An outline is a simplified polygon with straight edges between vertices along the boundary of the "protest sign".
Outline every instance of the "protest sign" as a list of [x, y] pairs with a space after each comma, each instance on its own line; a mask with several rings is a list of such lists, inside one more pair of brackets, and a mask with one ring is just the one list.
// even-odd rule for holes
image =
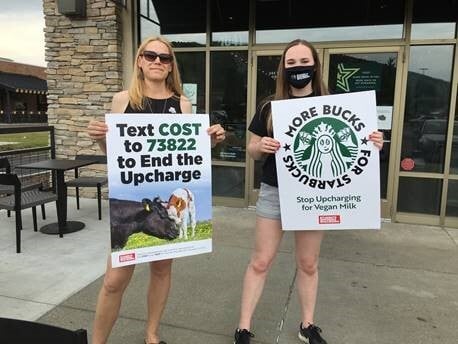
[[112, 260], [113, 267], [211, 252], [212, 248], [211, 197], [211, 164], [210, 137], [205, 130], [209, 127], [209, 115], [137, 114], [106, 114], [106, 122], [108, 126], [107, 143], [107, 154]]
[[272, 102], [272, 116], [274, 137], [282, 144], [276, 155], [282, 224], [283, 230], [373, 229], [380, 229], [380, 197], [379, 154], [377, 149], [368, 139], [370, 133], [377, 129], [377, 116], [374, 90], [354, 93], [284, 100]]

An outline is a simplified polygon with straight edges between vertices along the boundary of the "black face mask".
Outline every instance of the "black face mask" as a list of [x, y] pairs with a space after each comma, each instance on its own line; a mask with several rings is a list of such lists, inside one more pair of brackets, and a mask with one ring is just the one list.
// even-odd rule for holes
[[315, 65], [311, 65], [309, 66], [298, 66], [287, 68], [285, 68], [285, 77], [287, 81], [292, 87], [300, 89], [308, 85], [311, 81], [313, 77]]

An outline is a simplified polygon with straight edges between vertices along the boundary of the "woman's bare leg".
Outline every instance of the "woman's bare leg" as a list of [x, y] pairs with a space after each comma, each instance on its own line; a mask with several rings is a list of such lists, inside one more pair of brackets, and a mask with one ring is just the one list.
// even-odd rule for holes
[[252, 317], [263, 290], [266, 278], [269, 270], [275, 257], [283, 235], [280, 221], [261, 217], [258, 216], [256, 221], [255, 244], [254, 250], [244, 278], [241, 305], [241, 310], [239, 328], [250, 330]]
[[111, 263], [111, 256], [108, 260], [106, 273], [104, 279], [103, 285], [99, 293], [93, 327], [92, 338], [92, 344], [105, 344], [109, 336], [113, 326], [118, 316], [123, 294], [131, 279], [135, 266], [134, 265], [116, 268], [112, 268]]
[[165, 307], [169, 293], [171, 283], [172, 259], [163, 260], [150, 263], [150, 281], [147, 298], [148, 308], [148, 316], [146, 332], [146, 339], [147, 343], [159, 343], [159, 323]]
[[324, 233], [323, 231], [299, 231], [295, 233], [296, 249], [297, 281], [297, 289], [302, 312], [302, 322], [305, 327], [314, 322], [314, 314], [316, 302], [318, 286], [318, 265], [321, 243]]

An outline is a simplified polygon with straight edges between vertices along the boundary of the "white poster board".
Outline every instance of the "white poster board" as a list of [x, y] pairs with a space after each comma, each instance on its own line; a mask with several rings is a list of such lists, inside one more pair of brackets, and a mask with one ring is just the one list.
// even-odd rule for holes
[[391, 106], [377, 106], [377, 119], [378, 129], [381, 130], [391, 130], [392, 124], [392, 119], [393, 107]]
[[377, 116], [374, 90], [354, 93], [276, 101], [272, 101], [272, 113], [274, 137], [282, 144], [276, 155], [276, 162], [278, 177], [282, 226], [284, 230], [376, 229], [380, 229], [380, 197], [379, 152], [368, 139], [370, 133], [377, 129]]
[[107, 142], [108, 184], [109, 188], [112, 261], [114, 267], [211, 252], [212, 248], [211, 148], [210, 137], [205, 130], [209, 127], [209, 115], [137, 114], [106, 114], [106, 122], [108, 126]]

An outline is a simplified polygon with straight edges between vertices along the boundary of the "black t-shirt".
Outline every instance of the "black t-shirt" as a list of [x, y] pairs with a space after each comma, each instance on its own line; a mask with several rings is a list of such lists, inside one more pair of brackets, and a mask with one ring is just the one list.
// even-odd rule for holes
[[166, 99], [155, 99], [146, 97], [144, 101], [144, 109], [139, 109], [133, 108], [129, 102], [124, 112], [125, 113], [160, 113], [158, 114], [165, 113], [182, 113], [180, 103], [180, 97], [175, 95], [174, 95]]
[[[254, 134], [262, 137], [266, 136], [273, 137], [273, 133], [268, 133], [267, 126], [267, 118], [271, 110], [271, 105], [269, 100], [267, 103], [263, 102], [257, 109], [255, 114], [249, 126], [248, 130]], [[278, 187], [276, 166], [274, 154], [267, 154], [263, 165], [262, 172], [261, 182], [276, 187]]]
[[[270, 100], [266, 102], [261, 102], [257, 109], [255, 114], [249, 126], [248, 130], [254, 134], [262, 137], [266, 136], [273, 137], [273, 133], [268, 133], [267, 126], [267, 118], [271, 110], [271, 105]], [[275, 158], [275, 154], [267, 154], [264, 162], [263, 167], [261, 182], [278, 188], [277, 173]], [[290, 99], [304, 98], [302, 97], [298, 97], [290, 96]], [[313, 93], [305, 97], [315, 96]]]

